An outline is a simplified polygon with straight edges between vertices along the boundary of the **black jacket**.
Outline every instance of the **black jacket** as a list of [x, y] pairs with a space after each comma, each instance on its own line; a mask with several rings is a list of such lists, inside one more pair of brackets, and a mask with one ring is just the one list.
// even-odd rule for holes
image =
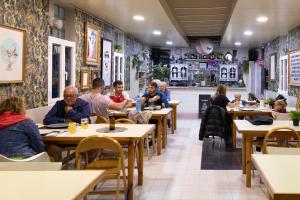
[[202, 119], [200, 128], [199, 133], [199, 140], [203, 140], [204, 137], [214, 136], [218, 136], [221, 138], [225, 138], [227, 129], [228, 129], [227, 125], [226, 114], [225, 110], [221, 107], [215, 105], [211, 105], [206, 111]]

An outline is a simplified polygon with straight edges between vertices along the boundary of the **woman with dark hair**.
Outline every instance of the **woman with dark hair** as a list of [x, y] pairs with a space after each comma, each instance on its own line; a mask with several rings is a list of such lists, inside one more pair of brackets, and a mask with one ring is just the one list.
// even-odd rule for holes
[[19, 97], [10, 97], [3, 101], [0, 105], [0, 154], [10, 158], [26, 158], [35, 155], [44, 151], [44, 145], [41, 139], [40, 134], [38, 128], [33, 121], [25, 116], [25, 108], [23, 100]]
[[230, 107], [231, 108], [235, 107], [238, 104], [234, 103], [231, 103], [227, 97], [226, 96], [226, 86], [222, 84], [220, 84], [217, 89], [216, 93], [212, 96], [211, 101], [212, 105], [216, 105], [221, 107], [225, 109], [226, 112], [226, 106]]

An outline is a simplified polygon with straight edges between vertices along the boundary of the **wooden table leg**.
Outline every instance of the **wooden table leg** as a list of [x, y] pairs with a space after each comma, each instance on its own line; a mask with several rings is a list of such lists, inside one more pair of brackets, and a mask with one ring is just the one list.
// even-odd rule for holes
[[162, 119], [163, 128], [162, 133], [162, 148], [165, 148], [167, 143], [167, 125], [168, 115], [164, 115]]
[[130, 141], [128, 145], [128, 188], [127, 199], [129, 200], [133, 200], [133, 188], [134, 190], [133, 183], [134, 171], [135, 155], [135, 151], [134, 142], [132, 141]]
[[[144, 151], [144, 138], [140, 140], [138, 144], [138, 146], [139, 154], [138, 152], [139, 159], [138, 159], [139, 161], [138, 166], [139, 164], [138, 169], [138, 185], [143, 185], [143, 167]], [[148, 136], [149, 135], [145, 136], [148, 137]]]
[[162, 119], [160, 118], [158, 119], [157, 120], [157, 125], [156, 129], [157, 135], [157, 155], [161, 155], [161, 148], [162, 144], [161, 146], [162, 140]]
[[234, 120], [236, 119], [236, 115], [234, 114], [232, 114], [232, 149], [236, 149], [236, 128], [234, 124]]
[[174, 130], [178, 129], [177, 128], [177, 105], [174, 105], [174, 111], [173, 109], [174, 113]]
[[246, 174], [246, 137], [243, 133], [242, 135], [242, 173], [245, 174]]
[[251, 187], [251, 161], [252, 145], [252, 137], [250, 136], [246, 136], [246, 187]]
[[176, 118], [175, 113], [176, 105], [172, 105], [171, 107], [172, 107], [171, 119], [172, 123], [172, 128], [171, 126], [172, 130], [172, 134], [174, 134], [174, 130], [177, 128], [175, 128]]

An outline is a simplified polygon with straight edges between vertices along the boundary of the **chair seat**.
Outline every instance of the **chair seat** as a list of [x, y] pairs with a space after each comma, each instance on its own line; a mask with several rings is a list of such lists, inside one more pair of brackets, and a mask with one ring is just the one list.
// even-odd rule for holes
[[300, 148], [292, 148], [278, 147], [268, 146], [267, 149], [267, 153], [270, 154], [277, 154], [292, 155], [300, 155]]
[[119, 169], [119, 160], [97, 160], [95, 161], [94, 161], [90, 163], [86, 166], [86, 169], [106, 169], [106, 170], [108, 169], [115, 168]]
[[35, 155], [31, 157], [19, 160], [15, 160], [4, 156], [2, 155], [0, 155], [0, 162], [50, 162], [50, 159], [47, 153], [46, 152], [42, 152], [40, 153]]

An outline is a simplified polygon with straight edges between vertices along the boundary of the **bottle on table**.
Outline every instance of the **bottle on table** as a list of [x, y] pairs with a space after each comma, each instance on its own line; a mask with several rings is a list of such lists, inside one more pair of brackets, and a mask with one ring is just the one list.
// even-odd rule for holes
[[112, 113], [111, 115], [110, 113], [109, 118], [109, 130], [114, 130], [115, 128], [115, 119]]
[[137, 112], [143, 111], [142, 110], [141, 97], [139, 96], [137, 96], [136, 101], [136, 108]]

